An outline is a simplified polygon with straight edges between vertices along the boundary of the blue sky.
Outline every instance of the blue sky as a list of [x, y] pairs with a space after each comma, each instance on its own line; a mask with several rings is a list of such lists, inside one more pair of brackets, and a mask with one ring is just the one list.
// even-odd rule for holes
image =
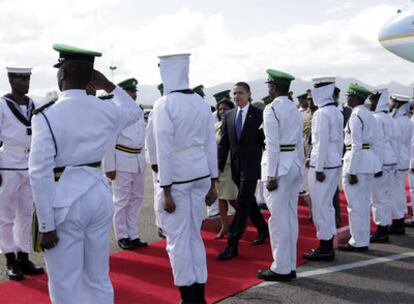
[[0, 91], [8, 90], [7, 78], [1, 76], [2, 68], [6, 66], [33, 66], [32, 91], [39, 95], [56, 88], [55, 70], [51, 67], [58, 55], [50, 48], [53, 43], [59, 42], [102, 51], [105, 55], [97, 61], [96, 66], [108, 75], [112, 59], [118, 68], [115, 74], [115, 82], [134, 75], [142, 84], [157, 84], [160, 78], [156, 67], [158, 55], [176, 52], [191, 52], [191, 79], [194, 84], [203, 83], [208, 86], [226, 82], [264, 78], [265, 69], [270, 67], [285, 70], [302, 79], [309, 79], [314, 76], [329, 75], [358, 78], [373, 85], [384, 84], [393, 81], [409, 84], [413, 82], [414, 66], [385, 51], [377, 42], [377, 33], [382, 26], [407, 0], [311, 0], [267, 0], [220, 1], [156, 0], [42, 0], [36, 1], [14, 0], [0, 0], [0, 10], [3, 14], [0, 22]]

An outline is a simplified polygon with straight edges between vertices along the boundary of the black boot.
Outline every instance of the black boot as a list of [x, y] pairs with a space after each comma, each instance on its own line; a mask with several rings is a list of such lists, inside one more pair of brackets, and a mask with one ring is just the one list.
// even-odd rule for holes
[[20, 281], [20, 280], [24, 279], [24, 275], [16, 259], [15, 254], [16, 253], [7, 253], [6, 255], [5, 253], [6, 261], [6, 274], [9, 279], [12, 280]]
[[370, 239], [370, 243], [386, 243], [389, 241], [388, 230], [389, 230], [388, 226], [384, 226], [378, 225], [377, 227], [377, 231], [372, 235]]
[[312, 261], [332, 261], [335, 257], [335, 252], [333, 248], [333, 238], [329, 240], [320, 240], [320, 245], [317, 249], [312, 249], [310, 252], [304, 253], [303, 258]]
[[194, 302], [195, 295], [195, 291], [192, 284], [192, 286], [179, 286], [179, 288], [181, 296], [180, 304], [193, 304]]
[[205, 304], [207, 303], [205, 297], [205, 284], [195, 283], [194, 282], [193, 287], [195, 291], [195, 297], [194, 304]]
[[17, 261], [20, 267], [24, 274], [33, 275], [39, 275], [44, 273], [44, 269], [41, 267], [36, 265], [30, 261], [28, 257], [28, 253], [22, 252], [18, 252], [17, 255]]
[[404, 235], [405, 233], [405, 228], [404, 224], [405, 218], [401, 218], [403, 219], [394, 219], [391, 226], [389, 230], [389, 233], [395, 235]]

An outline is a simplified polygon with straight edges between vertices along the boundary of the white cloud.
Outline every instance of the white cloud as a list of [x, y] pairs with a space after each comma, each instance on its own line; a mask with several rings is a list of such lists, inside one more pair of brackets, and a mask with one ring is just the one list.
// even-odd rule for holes
[[[285, 70], [300, 78], [308, 79], [316, 75], [352, 76], [374, 85], [394, 80], [407, 84], [413, 81], [405, 76], [412, 72], [409, 64], [383, 50], [377, 40], [377, 33], [382, 25], [396, 11], [396, 7], [388, 5], [379, 5], [358, 12], [349, 19], [330, 19], [329, 15], [324, 16], [319, 24], [295, 24], [286, 31], [272, 31], [241, 40], [236, 39], [226, 28], [226, 20], [222, 13], [208, 15], [202, 12], [183, 8], [172, 14], [156, 16], [150, 23], [142, 24], [138, 19], [134, 24], [110, 23], [121, 2], [116, 0], [96, 0], [30, 1], [0, 1], [0, 10], [3, 16], [0, 20], [0, 66], [19, 64], [34, 66], [32, 90], [38, 96], [56, 87], [55, 70], [51, 67], [58, 55], [51, 50], [51, 45], [57, 41], [103, 51], [104, 57], [97, 59], [97, 67], [110, 75], [108, 67], [111, 63], [113, 44], [114, 62], [117, 68], [115, 81], [132, 76], [137, 77], [143, 84], [157, 84], [160, 80], [157, 65], [157, 55], [175, 52], [192, 52], [191, 80], [194, 85], [201, 83], [208, 86], [224, 82], [264, 78], [266, 69], [270, 67]], [[7, 81], [0, 72], [0, 90], [8, 90]], [[346, 2], [337, 9], [350, 9], [351, 2]], [[253, 20], [246, 19], [246, 26]]]

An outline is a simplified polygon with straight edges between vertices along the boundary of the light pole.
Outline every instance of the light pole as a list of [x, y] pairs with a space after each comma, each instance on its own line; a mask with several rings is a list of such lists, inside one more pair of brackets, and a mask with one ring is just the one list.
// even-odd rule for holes
[[111, 66], [110, 64], [109, 68], [111, 71], [111, 80], [113, 83], [114, 79], [114, 72], [117, 68], [114, 64], [114, 49], [113, 45], [111, 45], [112, 57], [111, 62]]

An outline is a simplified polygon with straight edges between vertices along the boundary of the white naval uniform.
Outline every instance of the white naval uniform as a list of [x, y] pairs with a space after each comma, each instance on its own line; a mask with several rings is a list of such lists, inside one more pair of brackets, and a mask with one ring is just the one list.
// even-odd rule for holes
[[[215, 216], [220, 214], [219, 205], [219, 200], [217, 199], [211, 206], [207, 206], [207, 216]], [[214, 124], [218, 122], [219, 121], [217, 115], [217, 110], [212, 113], [213, 121]]]
[[[31, 139], [27, 132], [27, 127], [21, 122], [16, 117], [10, 109], [6, 102], [6, 97], [0, 98], [0, 141], [4, 143], [0, 149], [0, 171], [2, 182], [0, 189], [0, 253], [4, 254], [18, 251], [30, 253], [30, 240], [33, 209], [33, 201], [32, 192], [29, 181], [28, 168], [28, 162]], [[32, 115], [29, 112], [34, 109], [34, 102], [30, 98], [28, 107], [21, 107], [14, 101], [8, 98], [16, 109], [27, 119]]]
[[411, 122], [407, 115], [409, 110], [409, 102], [403, 105], [393, 113], [394, 121], [396, 125], [397, 151], [397, 169], [394, 178], [392, 197], [393, 208], [392, 209], [392, 219], [395, 220], [404, 218], [408, 211], [407, 208], [406, 187], [406, 178], [410, 166], [411, 150], [411, 146], [413, 134], [413, 127]]
[[413, 130], [413, 135], [411, 143], [411, 149], [410, 164], [409, 177], [409, 181], [410, 187], [409, 185], [410, 196], [410, 200], [413, 204], [414, 200], [414, 174], [412, 171], [414, 168], [414, 115], [411, 119]]
[[[346, 151], [344, 158], [343, 171], [343, 181], [344, 189], [348, 204], [348, 214], [351, 238], [349, 244], [355, 247], [365, 247], [369, 245], [370, 239], [370, 201], [374, 174], [382, 171], [382, 165], [375, 152], [377, 125], [376, 120], [367, 108], [363, 104], [353, 108], [353, 110], [345, 130], [345, 146], [351, 145], [351, 151]], [[357, 175], [358, 183], [353, 185], [349, 185], [348, 175]]]
[[392, 198], [393, 184], [397, 162], [397, 157], [396, 152], [398, 148], [396, 140], [396, 131], [395, 124], [392, 118], [388, 113], [388, 105], [389, 95], [387, 90], [384, 90], [381, 95], [374, 113], [374, 117], [377, 122], [377, 128], [376, 132], [377, 138], [377, 143], [375, 151], [382, 165], [383, 176], [374, 179], [373, 184], [372, 198], [371, 198], [373, 218], [375, 224], [382, 226], [389, 226], [392, 222]]
[[156, 101], [153, 112], [153, 122], [158, 164], [158, 178], [160, 187], [171, 186], [171, 193], [176, 205], [176, 210], [170, 214], [163, 210], [162, 201], [158, 200], [159, 205], [157, 209], [159, 219], [167, 240], [167, 250], [174, 275], [174, 285], [179, 286], [189, 286], [195, 283], [204, 284], [207, 280], [206, 253], [200, 231], [205, 212], [205, 197], [211, 185], [211, 178], [218, 178], [217, 150], [214, 126], [209, 105], [197, 94], [170, 93], [174, 90], [185, 89], [189, 87], [188, 75], [189, 65], [189, 59], [173, 58], [171, 63], [161, 58], [160, 65], [160, 71], [164, 88], [164, 96]]
[[[310, 169], [308, 177], [309, 190], [312, 202], [312, 207], [313, 221], [316, 227], [318, 240], [328, 240], [333, 238], [336, 233], [336, 227], [335, 210], [332, 203], [340, 175], [342, 164], [343, 142], [343, 116], [339, 109], [335, 106], [332, 96], [335, 88], [334, 84], [312, 89], [315, 104], [320, 108], [314, 114], [312, 118], [312, 149], [310, 159]], [[323, 172], [326, 179], [322, 182], [317, 181], [316, 176], [316, 172]]]
[[[268, 223], [273, 257], [273, 262], [270, 268], [273, 272], [280, 274], [289, 274], [296, 269], [296, 263], [298, 231], [298, 222], [297, 209], [299, 189], [302, 181], [302, 166], [304, 161], [303, 148], [303, 119], [293, 102], [286, 96], [282, 96], [277, 98], [270, 104], [265, 107], [264, 114], [264, 128], [266, 149], [263, 155], [263, 167], [262, 179], [267, 179], [267, 177], [273, 177], [277, 179], [278, 183], [278, 187], [275, 191], [268, 192], [266, 202], [271, 213]], [[281, 152], [281, 147], [286, 145], [294, 146], [294, 150], [289, 152]]]
[[[146, 163], [144, 154], [145, 132], [144, 117], [142, 113], [139, 120], [121, 131], [116, 140], [116, 146], [119, 148], [114, 147], [108, 151], [104, 159], [104, 168], [105, 172], [116, 171], [116, 178], [112, 181], [113, 193], [113, 199], [115, 208], [113, 221], [114, 225], [115, 236], [117, 240], [124, 239], [128, 239], [133, 240], [139, 237], [137, 229], [139, 222], [140, 211], [144, 195], [144, 187]], [[125, 150], [135, 151], [135, 153], [126, 152]], [[136, 153], [139, 149], [140, 153]]]
[[[108, 239], [113, 211], [112, 197], [107, 180], [100, 169], [81, 165], [88, 164], [102, 160], [105, 154], [113, 145], [119, 132], [139, 119], [142, 114], [140, 109], [130, 97], [120, 88], [116, 87], [113, 100], [101, 100], [93, 96], [87, 96], [85, 90], [65, 90], [55, 104], [33, 118], [33, 137], [29, 162], [29, 173], [36, 205], [40, 232], [56, 231], [59, 239], [57, 246], [44, 252], [49, 278], [49, 292], [52, 303], [64, 304], [69, 303], [113, 303], [113, 289], [109, 277], [109, 244]], [[59, 181], [55, 183], [53, 171], [54, 167], [66, 167]], [[44, 117], [46, 116], [53, 131], [53, 136]]]
[[[153, 111], [151, 111], [149, 115], [146, 130], [145, 142], [146, 150], [146, 160], [150, 165], [150, 166], [154, 165], [158, 165], [156, 147], [153, 126]], [[162, 190], [159, 186], [157, 179], [157, 173], [151, 169], [152, 176], [153, 182], [153, 190], [155, 218], [155, 223], [157, 227], [162, 229], [160, 220], [159, 219], [157, 210], [157, 206], [162, 205], [156, 201], [162, 198]]]

